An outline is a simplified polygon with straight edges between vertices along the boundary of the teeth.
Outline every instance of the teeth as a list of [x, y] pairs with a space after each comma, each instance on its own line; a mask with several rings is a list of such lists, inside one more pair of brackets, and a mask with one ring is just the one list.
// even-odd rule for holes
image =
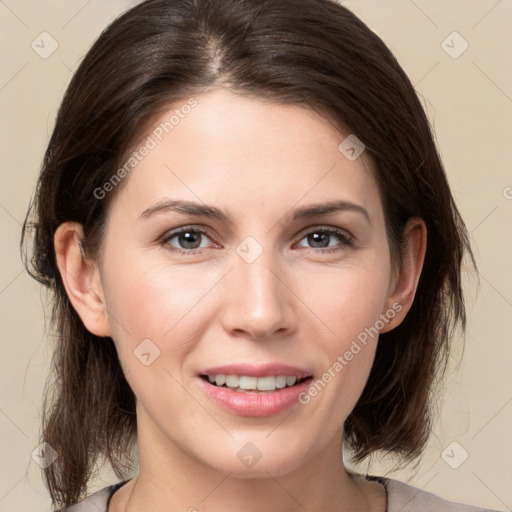
[[284, 376], [286, 375], [260, 377], [229, 375], [218, 374], [216, 375], [207, 375], [209, 382], [218, 386], [222, 386], [225, 385], [230, 388], [237, 388], [243, 390], [275, 391], [276, 388], [279, 389], [292, 386], [297, 383], [297, 378], [294, 376]]
[[242, 376], [240, 377], [239, 378], [239, 384], [238, 386], [240, 389], [251, 390], [257, 389], [257, 381], [258, 379], [256, 377]]
[[268, 391], [275, 390], [276, 386], [276, 377], [272, 376], [268, 376], [270, 377], [262, 377], [257, 379], [257, 389], [263, 391]]
[[239, 387], [239, 383], [240, 379], [239, 376], [232, 375], [228, 375], [227, 377], [226, 375], [226, 386], [228, 387], [232, 387], [234, 388]]
[[215, 383], [217, 386], [221, 386], [225, 384], [226, 382], [226, 376], [221, 374], [214, 376]]
[[282, 388], [286, 387], [287, 381], [287, 377], [285, 376], [280, 376], [276, 377], [276, 388]]

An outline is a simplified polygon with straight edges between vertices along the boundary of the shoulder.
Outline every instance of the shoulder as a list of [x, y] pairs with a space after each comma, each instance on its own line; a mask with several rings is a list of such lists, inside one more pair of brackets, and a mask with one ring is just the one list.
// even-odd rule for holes
[[59, 509], [53, 512], [107, 512], [110, 499], [116, 490], [129, 481], [128, 479], [105, 487], [88, 496], [81, 501], [73, 505]]
[[382, 477], [381, 481], [384, 485], [387, 491], [388, 497], [388, 512], [498, 512], [487, 508], [481, 508], [446, 500], [434, 494], [422, 490], [400, 481]]

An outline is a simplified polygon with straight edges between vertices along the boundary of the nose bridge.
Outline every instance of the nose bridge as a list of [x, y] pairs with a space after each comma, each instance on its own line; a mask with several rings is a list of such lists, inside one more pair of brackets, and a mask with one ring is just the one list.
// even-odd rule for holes
[[271, 248], [265, 249], [257, 247], [254, 241], [246, 240], [237, 248], [230, 284], [232, 288], [225, 311], [224, 319], [226, 330], [242, 330], [257, 338], [264, 338], [270, 336], [276, 331], [290, 329], [293, 322], [293, 309], [290, 302], [292, 300], [290, 292], [282, 280], [282, 268], [280, 263]]

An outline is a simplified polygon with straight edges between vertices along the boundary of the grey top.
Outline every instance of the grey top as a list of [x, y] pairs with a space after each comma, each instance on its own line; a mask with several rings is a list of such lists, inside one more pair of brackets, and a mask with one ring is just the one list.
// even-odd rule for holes
[[[499, 512], [488, 508], [481, 508], [446, 500], [435, 495], [394, 479], [369, 477], [382, 483], [385, 487], [387, 494], [387, 512]], [[108, 508], [110, 500], [115, 491], [130, 480], [123, 481], [103, 488], [87, 497], [80, 502], [74, 505], [60, 509], [53, 512], [108, 512]]]

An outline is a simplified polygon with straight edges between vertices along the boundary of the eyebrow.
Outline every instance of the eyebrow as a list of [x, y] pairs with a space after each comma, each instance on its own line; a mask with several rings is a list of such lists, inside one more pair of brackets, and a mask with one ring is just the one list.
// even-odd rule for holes
[[[229, 214], [222, 210], [214, 206], [191, 201], [179, 200], [171, 200], [165, 199], [146, 209], [140, 214], [139, 219], [144, 220], [158, 213], [164, 213], [172, 211], [185, 214], [217, 219], [228, 224], [232, 224], [232, 220]], [[298, 208], [292, 211], [291, 215], [293, 220], [309, 219], [342, 211], [353, 211], [363, 215], [370, 225], [372, 225], [370, 217], [367, 210], [358, 204], [343, 200], [335, 200], [330, 202], [314, 204]]]

